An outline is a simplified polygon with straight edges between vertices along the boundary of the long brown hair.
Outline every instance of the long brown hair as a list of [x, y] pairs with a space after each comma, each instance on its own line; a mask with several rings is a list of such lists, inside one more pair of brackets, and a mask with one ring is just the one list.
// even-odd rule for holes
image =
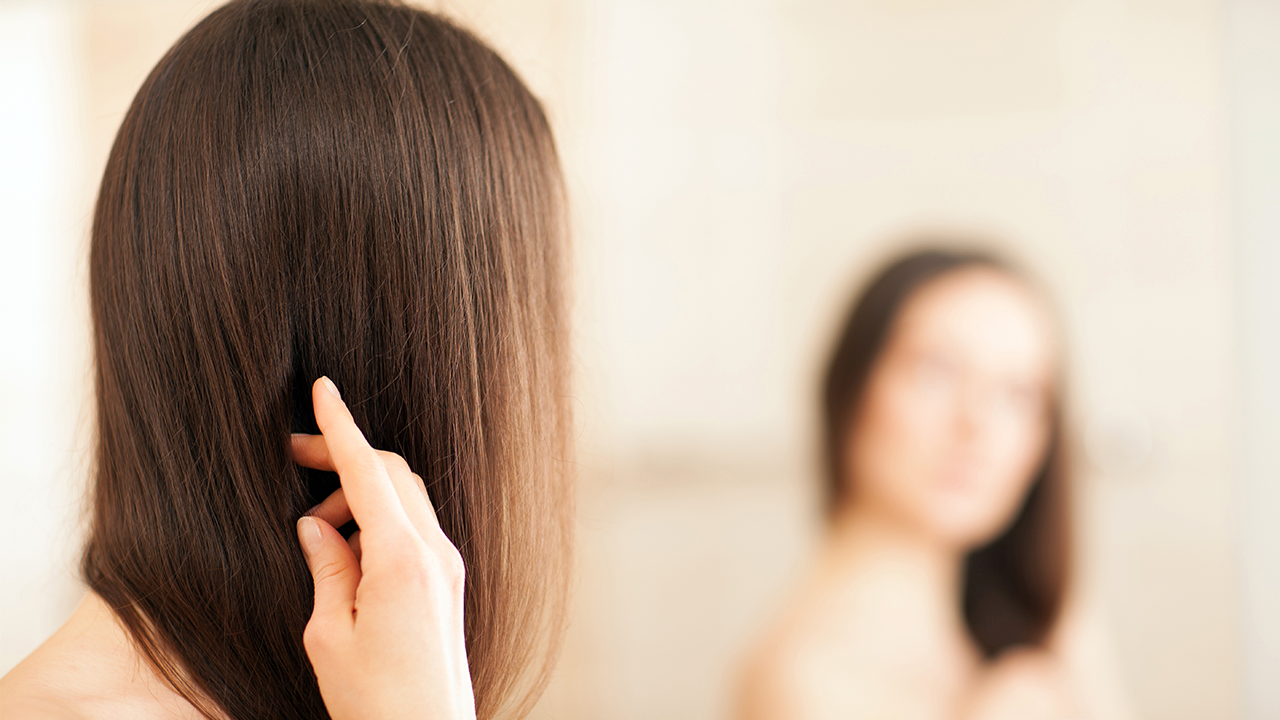
[[91, 527], [82, 565], [87, 585], [111, 605], [141, 652], [173, 686], [206, 713], [249, 720], [328, 717], [300, 639], [312, 605], [311, 578], [295, 537], [294, 521], [337, 486], [335, 475], [300, 470], [290, 461], [290, 432], [316, 432], [308, 388], [322, 374], [334, 379], [373, 446], [401, 454], [424, 479], [442, 525], [466, 561], [466, 636], [479, 718], [524, 714], [543, 687], [561, 635], [571, 537], [564, 281], [566, 247], [562, 180], [549, 126], [540, 105], [505, 62], [469, 33], [431, 13], [382, 0], [236, 0], [214, 11], [177, 42], [147, 77], [123, 121], [104, 172], [92, 228], [90, 275], [96, 370], [97, 429]]
[[[965, 561], [963, 611], [970, 634], [989, 658], [1012, 646], [1042, 644], [1053, 627], [1066, 595], [1070, 564], [1069, 478], [1066, 465], [1067, 453], [1061, 396], [1062, 381], [1059, 377], [1051, 405], [1051, 439], [1044, 458], [1014, 519], [998, 537], [969, 553]], [[827, 507], [832, 517], [848, 499], [849, 483], [844, 474], [847, 435], [874, 365], [884, 348], [900, 310], [921, 287], [943, 275], [963, 268], [986, 267], [1026, 281], [1004, 261], [987, 252], [926, 249], [904, 254], [879, 271], [857, 298], [838, 338], [825, 377], [823, 392], [824, 456]]]

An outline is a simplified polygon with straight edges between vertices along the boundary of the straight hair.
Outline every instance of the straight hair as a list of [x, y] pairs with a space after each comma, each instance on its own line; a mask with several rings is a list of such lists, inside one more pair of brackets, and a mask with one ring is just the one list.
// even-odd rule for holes
[[96, 204], [90, 248], [90, 301], [94, 335], [96, 418], [90, 529], [82, 564], [83, 579], [110, 607], [156, 672], [207, 716], [253, 720], [328, 717], [301, 640], [314, 601], [311, 577], [296, 538], [295, 520], [339, 486], [336, 475], [302, 469], [291, 462], [290, 433], [316, 431], [309, 388], [323, 374], [338, 384], [372, 446], [400, 454], [424, 480], [442, 527], [465, 561], [465, 633], [478, 718], [525, 715], [544, 687], [563, 632], [572, 521], [564, 282], [567, 242], [562, 178], [549, 124], [539, 103], [507, 64], [473, 35], [434, 14], [388, 0], [235, 0], [213, 11], [179, 40], [151, 72], [131, 104], [111, 150]]
[[[963, 579], [963, 612], [969, 632], [987, 659], [1018, 645], [1043, 645], [1056, 622], [1067, 591], [1071, 561], [1069, 479], [1062, 401], [1062, 379], [1058, 379], [1051, 399], [1050, 440], [1043, 459], [1013, 520], [996, 538], [966, 554]], [[922, 249], [899, 256], [876, 273], [854, 303], [838, 337], [823, 382], [823, 463], [826, 477], [825, 500], [829, 516], [833, 518], [850, 498], [850, 481], [845, 475], [847, 438], [872, 371], [887, 342], [901, 310], [920, 288], [948, 273], [975, 267], [991, 269], [1024, 282], [1028, 280], [997, 256], [981, 251]]]

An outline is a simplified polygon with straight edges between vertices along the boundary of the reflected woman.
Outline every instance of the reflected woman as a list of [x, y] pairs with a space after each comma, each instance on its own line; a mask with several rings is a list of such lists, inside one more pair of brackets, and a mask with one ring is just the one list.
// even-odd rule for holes
[[1114, 717], [1122, 714], [1098, 645], [1067, 599], [1072, 585], [1069, 490], [1061, 395], [1063, 370], [1060, 343], [1044, 302], [1028, 284], [998, 258], [980, 253], [921, 251], [902, 257], [878, 274], [856, 303], [837, 342], [824, 383], [825, 472], [829, 534], [812, 571], [748, 665], [739, 709], [746, 720], [890, 718], [953, 719]]

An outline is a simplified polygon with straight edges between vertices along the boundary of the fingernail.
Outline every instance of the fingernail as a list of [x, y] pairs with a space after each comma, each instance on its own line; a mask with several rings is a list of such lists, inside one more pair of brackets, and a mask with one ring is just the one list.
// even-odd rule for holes
[[321, 378], [323, 384], [330, 393], [337, 398], [341, 399], [340, 393], [335, 385], [326, 375]]
[[314, 518], [307, 516], [302, 516], [297, 523], [297, 530], [300, 543], [304, 554], [309, 560], [313, 550], [321, 540], [322, 535], [319, 525]]

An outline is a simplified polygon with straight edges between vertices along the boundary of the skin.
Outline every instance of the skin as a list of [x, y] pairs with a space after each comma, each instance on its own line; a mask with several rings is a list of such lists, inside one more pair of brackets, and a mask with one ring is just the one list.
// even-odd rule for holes
[[65, 624], [31, 654], [0, 679], [0, 715], [9, 720], [44, 719], [71, 720], [90, 720], [128, 717], [143, 720], [175, 719], [196, 720], [202, 717], [194, 707], [161, 680], [139, 654], [105, 602], [90, 592]]
[[[325, 377], [313, 385], [313, 402], [321, 436], [294, 435], [293, 454], [298, 465], [338, 472], [343, 487], [297, 523], [299, 538], [315, 582], [315, 607], [302, 639], [331, 717], [341, 720], [432, 717], [447, 720], [475, 720], [475, 709], [463, 633], [463, 565], [461, 556], [440, 528], [422, 482], [398, 455], [372, 449], [357, 427], [334, 385]], [[200, 718], [200, 713], [156, 675], [139, 655], [103, 601], [91, 592], [66, 624], [0, 681], [3, 716], [8, 719]], [[362, 530], [347, 542], [335, 528], [354, 518]]]
[[987, 663], [968, 634], [960, 605], [964, 554], [996, 536], [1011, 521], [1046, 451], [1050, 433], [1049, 410], [1057, 351], [1048, 318], [1038, 300], [1019, 282], [991, 268], [954, 270], [924, 285], [905, 303], [874, 366], [847, 438], [845, 476], [851, 491], [807, 579], [747, 665], [738, 715], [745, 720], [800, 720], [873, 718], [963, 720], [1115, 717], [1114, 703], [1097, 699], [1112, 692], [1093, 679], [1099, 664], [1097, 651], [1080, 650], [1082, 633], [1070, 610], [1047, 647], [1018, 649]]

